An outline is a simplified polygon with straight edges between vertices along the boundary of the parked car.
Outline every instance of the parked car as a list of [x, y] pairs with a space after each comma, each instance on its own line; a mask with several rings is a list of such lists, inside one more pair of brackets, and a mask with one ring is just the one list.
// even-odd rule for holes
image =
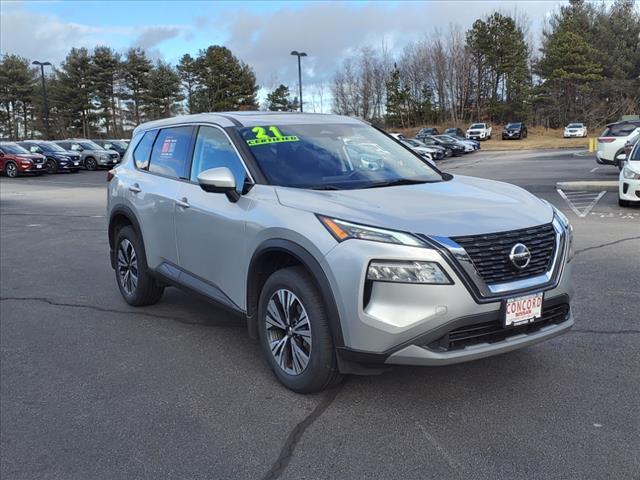
[[47, 141], [26, 140], [17, 143], [30, 152], [43, 155], [45, 158], [47, 173], [53, 174], [64, 171], [68, 171], [73, 173], [77, 173], [80, 167], [81, 159], [78, 153], [67, 151], [55, 143]]
[[513, 139], [522, 139], [528, 137], [528, 130], [525, 124], [521, 122], [514, 122], [512, 123], [508, 123], [504, 128], [502, 132], [502, 140]]
[[451, 157], [453, 154], [453, 150], [440, 144], [434, 138], [430, 137], [424, 137], [421, 139], [414, 139], [431, 148], [437, 149], [441, 151], [443, 155], [443, 158]]
[[126, 141], [116, 140], [94, 139], [93, 142], [107, 150], [112, 150], [117, 152], [120, 156], [122, 158], [129, 144]]
[[[281, 383], [296, 392], [316, 392], [336, 384], [344, 373], [375, 372], [376, 365], [443, 365], [478, 359], [538, 343], [569, 330], [574, 322], [570, 306], [572, 230], [565, 216], [547, 202], [514, 185], [440, 172], [370, 125], [350, 117], [292, 113], [233, 112], [222, 115], [211, 113], [160, 120], [137, 126], [123, 162], [108, 173], [108, 238], [117, 285], [127, 304], [138, 306], [159, 302], [167, 284], [198, 292], [245, 318], [250, 335], [257, 339], [272, 370]], [[377, 159], [350, 154], [346, 146], [361, 143], [374, 144], [390, 155]]]
[[620, 172], [619, 179], [619, 195], [618, 204], [622, 207], [640, 206], [640, 142], [636, 142], [625, 162], [623, 162], [623, 167]]
[[626, 141], [640, 132], [640, 120], [633, 121], [625, 121], [608, 124], [597, 141], [596, 163], [603, 164], [615, 165], [621, 168], [621, 164], [618, 158], [624, 151]]
[[422, 151], [428, 153], [433, 160], [440, 160], [444, 158], [444, 149], [438, 146], [431, 146], [427, 145], [419, 140], [414, 139], [410, 139], [404, 138], [402, 141], [412, 148], [420, 149]]
[[564, 138], [578, 137], [583, 138], [587, 137], [587, 126], [582, 123], [569, 123], [564, 129], [564, 135], [563, 133]]
[[416, 134], [415, 138], [419, 140], [426, 137], [435, 135], [439, 135], [439, 132], [437, 128], [433, 127], [428, 127], [430, 128], [423, 128]]
[[119, 154], [112, 150], [106, 150], [90, 140], [84, 139], [70, 139], [54, 142], [67, 151], [79, 153], [81, 157], [81, 165], [88, 170], [96, 170], [100, 167], [111, 167], [115, 165], [119, 162], [120, 158]]
[[28, 173], [39, 174], [46, 173], [45, 162], [45, 156], [38, 154], [29, 152], [15, 142], [0, 142], [0, 169], [7, 177], [14, 178], [22, 174]]
[[473, 123], [466, 132], [465, 137], [468, 139], [478, 140], [482, 140], [491, 139], [492, 133], [492, 127], [485, 123]]
[[445, 141], [449, 141], [455, 144], [460, 144], [463, 148], [463, 153], [471, 153], [477, 149], [476, 145], [471, 141], [458, 139], [449, 135], [439, 135], [434, 137]]
[[480, 142], [476, 140], [471, 139], [467, 139], [462, 129], [456, 128], [449, 128], [444, 131], [444, 135], [447, 135], [463, 142], [468, 142], [473, 145], [475, 150], [480, 149]]
[[426, 142], [425, 143], [429, 140], [435, 141], [438, 145], [448, 149], [452, 152], [452, 156], [459, 156], [465, 153], [465, 146], [459, 142], [454, 140], [449, 137], [432, 136], [430, 137], [425, 137], [423, 141], [422, 137], [418, 140]]

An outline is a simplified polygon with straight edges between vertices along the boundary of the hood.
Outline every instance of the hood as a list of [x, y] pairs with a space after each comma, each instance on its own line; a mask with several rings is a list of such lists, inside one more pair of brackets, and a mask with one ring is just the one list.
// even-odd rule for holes
[[369, 189], [334, 191], [317, 191], [284, 187], [275, 187], [280, 203], [286, 206], [358, 223], [408, 232], [447, 237], [481, 234], [525, 228], [552, 222], [553, 212], [550, 206], [521, 188], [505, 183], [464, 176], [455, 176], [452, 180], [443, 182]]
[[16, 156], [33, 160], [39, 160], [47, 158], [43, 155], [36, 153], [30, 153], [28, 154], [17, 154]]

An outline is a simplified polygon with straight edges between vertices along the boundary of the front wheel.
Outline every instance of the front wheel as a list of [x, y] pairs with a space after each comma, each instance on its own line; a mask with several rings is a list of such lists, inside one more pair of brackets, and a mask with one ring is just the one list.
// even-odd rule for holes
[[137, 306], [152, 305], [159, 301], [164, 291], [164, 287], [158, 284], [155, 279], [150, 275], [141, 241], [132, 227], [128, 226], [121, 229], [116, 235], [115, 266], [115, 273], [118, 286], [123, 297], [130, 305]]
[[5, 173], [7, 177], [12, 178], [16, 178], [18, 175], [18, 170], [16, 164], [12, 162], [8, 162], [5, 166]]
[[309, 274], [301, 267], [290, 267], [275, 272], [267, 280], [260, 295], [258, 313], [260, 343], [269, 364], [279, 381], [291, 390], [301, 393], [311, 393], [321, 391], [338, 383], [342, 377], [338, 370], [335, 349], [323, 300]]
[[47, 173], [51, 174], [55, 174], [56, 173], [58, 169], [56, 161], [50, 160], [46, 163]]
[[86, 159], [84, 163], [87, 170], [93, 171], [97, 170], [97, 162], [94, 158], [90, 157]]

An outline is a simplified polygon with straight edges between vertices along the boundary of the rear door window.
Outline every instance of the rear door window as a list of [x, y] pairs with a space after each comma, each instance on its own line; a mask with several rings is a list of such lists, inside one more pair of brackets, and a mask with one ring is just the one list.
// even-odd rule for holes
[[631, 123], [625, 123], [623, 124], [615, 124], [610, 126], [606, 128], [602, 135], [606, 137], [625, 137], [631, 134], [639, 126]]
[[150, 163], [149, 163], [148, 171], [169, 177], [187, 179], [189, 176], [189, 169], [194, 127], [190, 126], [183, 126], [181, 127], [171, 127], [160, 130], [153, 146]]
[[147, 170], [149, 166], [149, 161], [152, 148], [158, 131], [156, 130], [150, 130], [145, 132], [142, 138], [136, 147], [133, 153], [133, 156], [136, 168], [143, 170]]

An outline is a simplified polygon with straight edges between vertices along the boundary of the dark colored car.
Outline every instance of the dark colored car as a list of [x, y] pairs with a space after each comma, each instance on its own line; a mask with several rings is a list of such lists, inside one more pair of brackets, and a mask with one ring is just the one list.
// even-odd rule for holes
[[45, 141], [28, 140], [17, 143], [30, 152], [40, 154], [46, 158], [45, 162], [47, 172], [51, 174], [65, 171], [75, 173], [79, 170], [81, 163], [80, 155], [74, 152], [68, 152], [53, 142]]
[[428, 147], [437, 149], [441, 150], [443, 154], [443, 158], [449, 157], [453, 155], [453, 150], [440, 144], [434, 138], [430, 137], [425, 137], [420, 139], [416, 139]]
[[462, 129], [458, 128], [446, 128], [442, 135], [448, 135], [462, 141], [471, 142], [474, 146], [476, 150], [480, 149], [480, 142], [476, 140], [467, 138], [465, 133]]
[[120, 156], [122, 159], [124, 155], [128, 146], [127, 142], [121, 140], [109, 139], [94, 139], [92, 141], [107, 150], [113, 150], [117, 152]]
[[[447, 148], [451, 150], [453, 156], [459, 156], [465, 154], [465, 149], [463, 145], [458, 142], [454, 141], [450, 141], [444, 138], [437, 137], [428, 137], [435, 141], [437, 145]], [[418, 139], [421, 140], [423, 139]]]
[[430, 128], [423, 128], [416, 134], [415, 138], [419, 140], [421, 140], [426, 137], [434, 135], [438, 135], [439, 133], [438, 129], [434, 127]]
[[32, 154], [16, 143], [12, 142], [0, 142], [0, 169], [7, 177], [14, 178], [21, 174], [28, 173], [41, 174], [46, 172], [45, 163], [45, 156], [38, 154]]
[[514, 122], [512, 123], [508, 123], [504, 128], [502, 132], [502, 140], [513, 139], [522, 139], [528, 137], [528, 132], [527, 128], [523, 122]]

